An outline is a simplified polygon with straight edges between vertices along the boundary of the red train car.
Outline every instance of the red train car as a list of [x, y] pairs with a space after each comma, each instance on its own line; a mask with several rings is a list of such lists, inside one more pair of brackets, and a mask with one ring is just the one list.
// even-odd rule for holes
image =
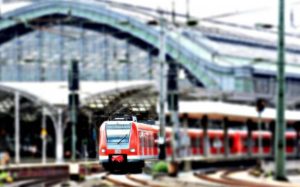
[[123, 169], [130, 165], [130, 168], [134, 168], [139, 171], [144, 165], [144, 161], [147, 159], [156, 159], [158, 152], [157, 145], [154, 140], [157, 139], [158, 128], [156, 126], [139, 123], [132, 121], [106, 121], [101, 125], [99, 135], [99, 160], [102, 164], [104, 168], [108, 170], [115, 169]]
[[[145, 124], [134, 121], [105, 121], [101, 126], [99, 132], [99, 160], [100, 162], [106, 170], [127, 170], [132, 169], [140, 171], [143, 166], [145, 160], [157, 159], [158, 153], [158, 146], [157, 142], [158, 136], [158, 126]], [[189, 129], [186, 131], [180, 130], [188, 135], [189, 144], [186, 148], [185, 156], [202, 156], [204, 153], [204, 143], [208, 148], [208, 154], [212, 156], [224, 155], [225, 152], [224, 141], [225, 136], [222, 130], [208, 130], [208, 136], [205, 142], [202, 129]], [[228, 130], [229, 155], [234, 155], [245, 156], [248, 151], [248, 147], [247, 132], [244, 130]], [[270, 132], [266, 131], [260, 132], [254, 131], [251, 138], [252, 154], [254, 155], [259, 153], [258, 145], [260, 135], [262, 137], [263, 153], [266, 157], [272, 155], [272, 136]], [[286, 149], [287, 155], [294, 155], [296, 152], [296, 132], [286, 132]], [[172, 133], [171, 128], [166, 128], [166, 150], [167, 156], [170, 156], [172, 152], [172, 147], [170, 142]]]

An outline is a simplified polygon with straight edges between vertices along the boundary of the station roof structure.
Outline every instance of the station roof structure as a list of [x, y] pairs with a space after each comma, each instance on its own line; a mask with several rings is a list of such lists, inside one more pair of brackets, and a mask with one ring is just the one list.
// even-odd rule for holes
[[[215, 12], [212, 14], [199, 15], [203, 12], [194, 9], [205, 9], [206, 5], [210, 9], [216, 5], [205, 1], [205, 6], [200, 3], [198, 8], [196, 1], [191, 1], [190, 9], [191, 7], [190, 18], [199, 21], [198, 25], [190, 28], [185, 25], [186, 16], [180, 5], [183, 2], [178, 2], [179, 5], [175, 6], [177, 24], [181, 27], [176, 27], [172, 24], [171, 3], [167, 6], [162, 6], [166, 12], [165, 17], [168, 21], [167, 27], [168, 31], [167, 44], [167, 51], [168, 55], [174, 58], [206, 87], [211, 89], [234, 90], [248, 91], [243, 84], [238, 83], [238, 78], [233, 81], [230, 78], [234, 76], [238, 77], [240, 74], [249, 74], [254, 77], [256, 73], [268, 74], [276, 75], [276, 47], [277, 43], [276, 24], [277, 20], [276, 15], [277, 8], [272, 4], [271, 8], [261, 8], [256, 5], [253, 10], [248, 10], [245, 5], [242, 10], [234, 10], [243, 3], [238, 2], [233, 10], [226, 8], [225, 12]], [[149, 26], [148, 23], [154, 19], [158, 20], [159, 16], [156, 3], [151, 1], [108, 1], [104, 0], [70, 1], [66, 0], [64, 1], [33, 1], [28, 3], [18, 4], [14, 10], [3, 7], [3, 17], [4, 23], [0, 28], [3, 29], [11, 28], [19, 24], [30, 24], [30, 21], [36, 21], [42, 16], [56, 14], [69, 14], [76, 18], [87, 19], [95, 23], [108, 25], [119, 31], [125, 32], [132, 36], [137, 38], [154, 47], [158, 47], [159, 26]], [[286, 68], [287, 76], [295, 76], [300, 77], [299, 55], [300, 51], [297, 49], [300, 45], [297, 39], [299, 37], [293, 32], [297, 29], [289, 26], [286, 33], [287, 52], [286, 54], [287, 64]], [[270, 28], [262, 27], [258, 27], [261, 23], [266, 25], [270, 25]], [[236, 85], [242, 85], [240, 88]], [[253, 91], [254, 88], [248, 88]], [[249, 18], [252, 22], [248, 22]]]
[[[68, 106], [68, 97], [69, 91], [67, 82], [1, 82], [0, 87], [3, 86], [13, 89], [17, 91], [22, 95], [22, 93], [26, 93], [31, 95], [36, 98], [49, 104], [55, 106]], [[120, 81], [116, 82], [112, 81], [100, 82], [95, 81], [93, 82], [84, 81], [80, 83], [80, 89], [78, 92], [81, 101], [103, 94], [107, 94], [107, 95], [115, 93], [120, 93], [128, 91], [135, 89], [142, 89], [146, 87], [153, 86], [153, 81]]]
[[[106, 112], [110, 114], [114, 111], [128, 111], [145, 112], [152, 111], [156, 103], [156, 98], [153, 99], [153, 91], [154, 85], [153, 81], [130, 81], [108, 82], [81, 82], [78, 93], [80, 96], [80, 103], [81, 111], [86, 115], [90, 115], [91, 111], [97, 112], [102, 111]], [[43, 108], [46, 108], [52, 115], [56, 115], [60, 108], [66, 111], [68, 104], [68, 86], [66, 82], [0, 82], [0, 116], [2, 117], [6, 116], [10, 117], [14, 117], [15, 101], [15, 94], [18, 93], [20, 97], [20, 101], [21, 119], [25, 121], [30, 122], [37, 120], [41, 113]], [[130, 98], [140, 94], [144, 94], [144, 97], [138, 98], [136, 99]]]
[[[253, 94], [249, 97], [245, 98], [253, 102], [260, 96], [272, 100], [275, 94], [276, 57], [277, 35], [276, 25], [277, 21], [276, 15], [277, 9], [276, 5], [264, 6], [270, 3], [260, 4], [254, 7], [245, 5], [242, 10], [234, 10], [243, 3], [238, 2], [233, 10], [227, 8], [222, 12], [202, 15], [202, 11], [197, 12], [195, 8], [206, 9], [201, 6], [197, 7], [195, 1], [191, 1], [190, 18], [196, 20], [200, 23], [193, 27], [187, 27], [185, 9], [180, 6], [181, 1], [175, 6], [177, 27], [172, 22], [171, 2], [168, 6], [162, 6], [168, 23], [166, 27], [168, 34], [166, 38], [166, 48], [168, 56], [180, 61], [180, 65], [202, 83], [204, 88], [226, 92], [239, 92]], [[73, 1], [66, 0], [62, 1], [36, 1], [9, 3], [4, 4], [2, 8], [3, 16], [3, 21], [0, 25], [0, 29], [5, 32], [15, 29], [20, 25], [24, 27], [36, 22], [45, 17], [59, 14], [65, 20], [70, 20], [75, 23], [79, 20], [85, 20], [89, 24], [96, 24], [97, 28], [103, 25], [107, 25], [113, 29], [128, 34], [124, 37], [136, 38], [145, 45], [149, 44], [154, 49], [159, 47], [160, 27], [147, 24], [154, 19], [159, 20], [160, 16], [157, 10], [157, 4], [153, 1], [144, 0], [140, 1], [117, 0], [113, 1], [99, 0]], [[297, 34], [297, 25], [295, 20], [290, 19], [287, 24], [286, 41], [286, 76], [290, 79], [287, 88], [289, 97], [298, 97], [300, 92], [298, 84], [300, 68], [300, 43]], [[296, 15], [298, 6], [293, 5], [291, 11], [287, 11], [287, 18], [291, 15]], [[90, 70], [95, 70], [94, 61], [86, 57], [88, 63], [85, 67], [91, 67]], [[211, 2], [205, 2], [208, 7], [206, 11], [217, 5]], [[0, 36], [1, 42], [10, 42], [10, 38]], [[78, 53], [76, 49], [72, 50], [67, 49], [65, 56], [73, 52]], [[13, 44], [1, 54], [15, 49]], [[51, 28], [57, 21], [53, 20], [46, 29]], [[29, 65], [34, 65], [40, 61], [36, 59]], [[47, 53], [46, 49], [55, 48], [45, 46], [43, 52]], [[44, 63], [59, 63], [56, 57], [54, 61]], [[21, 69], [29, 64], [20, 63]], [[99, 75], [99, 71], [97, 70], [93, 73]], [[35, 32], [34, 28], [27, 32]], [[11, 69], [15, 67], [11, 62]], [[135, 67], [147, 71], [145, 68]], [[139, 78], [145, 78], [142, 74]], [[36, 47], [31, 48], [36, 51]], [[287, 2], [292, 5], [291, 1]]]

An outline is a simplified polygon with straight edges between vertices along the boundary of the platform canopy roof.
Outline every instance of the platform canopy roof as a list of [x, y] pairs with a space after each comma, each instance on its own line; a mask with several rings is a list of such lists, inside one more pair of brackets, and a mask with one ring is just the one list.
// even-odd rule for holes
[[[20, 92], [20, 94], [25, 93], [41, 100], [42, 101], [47, 103], [51, 105], [59, 105], [59, 106], [68, 104], [68, 97], [69, 91], [67, 82], [1, 82], [0, 87], [3, 86]], [[146, 86], [150, 86], [154, 83], [150, 81], [107, 81], [103, 82], [97, 81], [92, 81], [84, 82], [84, 81], [80, 83], [80, 90], [77, 92], [80, 96], [80, 100], [88, 99], [89, 97], [93, 97], [102, 94], [109, 94], [129, 91], [133, 89], [137, 89], [141, 88], [142, 89]]]

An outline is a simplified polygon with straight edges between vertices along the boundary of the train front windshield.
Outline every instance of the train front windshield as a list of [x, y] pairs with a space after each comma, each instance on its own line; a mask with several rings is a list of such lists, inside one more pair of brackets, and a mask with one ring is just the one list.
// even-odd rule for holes
[[129, 147], [129, 140], [131, 128], [131, 123], [127, 124], [107, 124], [106, 127], [107, 146], [110, 149], [128, 149]]

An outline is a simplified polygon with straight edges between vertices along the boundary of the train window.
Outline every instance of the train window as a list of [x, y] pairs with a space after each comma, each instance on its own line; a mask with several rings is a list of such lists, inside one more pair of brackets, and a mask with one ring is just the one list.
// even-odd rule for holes
[[150, 134], [146, 133], [148, 134], [145, 136], [146, 143], [145, 141], [145, 147], [148, 147], [146, 148], [150, 147]]
[[294, 147], [295, 145], [295, 139], [290, 139], [290, 138], [286, 140], [286, 146], [289, 147]]
[[214, 138], [213, 143], [212, 142], [213, 147], [217, 148], [221, 148], [222, 146], [222, 141], [218, 138]]
[[255, 139], [251, 141], [254, 141], [254, 146], [257, 147], [259, 146], [259, 138], [255, 138]]
[[151, 143], [152, 141], [152, 147], [155, 147], [155, 137], [154, 139], [155, 134], [152, 134], [152, 138]]
[[143, 143], [144, 143], [143, 147], [147, 148], [147, 142], [148, 144], [147, 139], [147, 134], [145, 132], [143, 138]]
[[241, 139], [243, 147], [248, 147], [248, 139], [249, 138], [245, 137]]
[[229, 140], [229, 147], [233, 147], [234, 145], [234, 141], [232, 137], [230, 137]]
[[192, 147], [196, 147], [197, 146], [196, 143], [196, 138], [191, 138], [191, 145]]
[[166, 141], [166, 148], [171, 148], [171, 141]]
[[270, 147], [271, 145], [271, 140], [268, 138], [263, 138], [263, 147]]
[[141, 149], [143, 146], [143, 132], [140, 131], [139, 134], [139, 138], [140, 144], [139, 142]]

